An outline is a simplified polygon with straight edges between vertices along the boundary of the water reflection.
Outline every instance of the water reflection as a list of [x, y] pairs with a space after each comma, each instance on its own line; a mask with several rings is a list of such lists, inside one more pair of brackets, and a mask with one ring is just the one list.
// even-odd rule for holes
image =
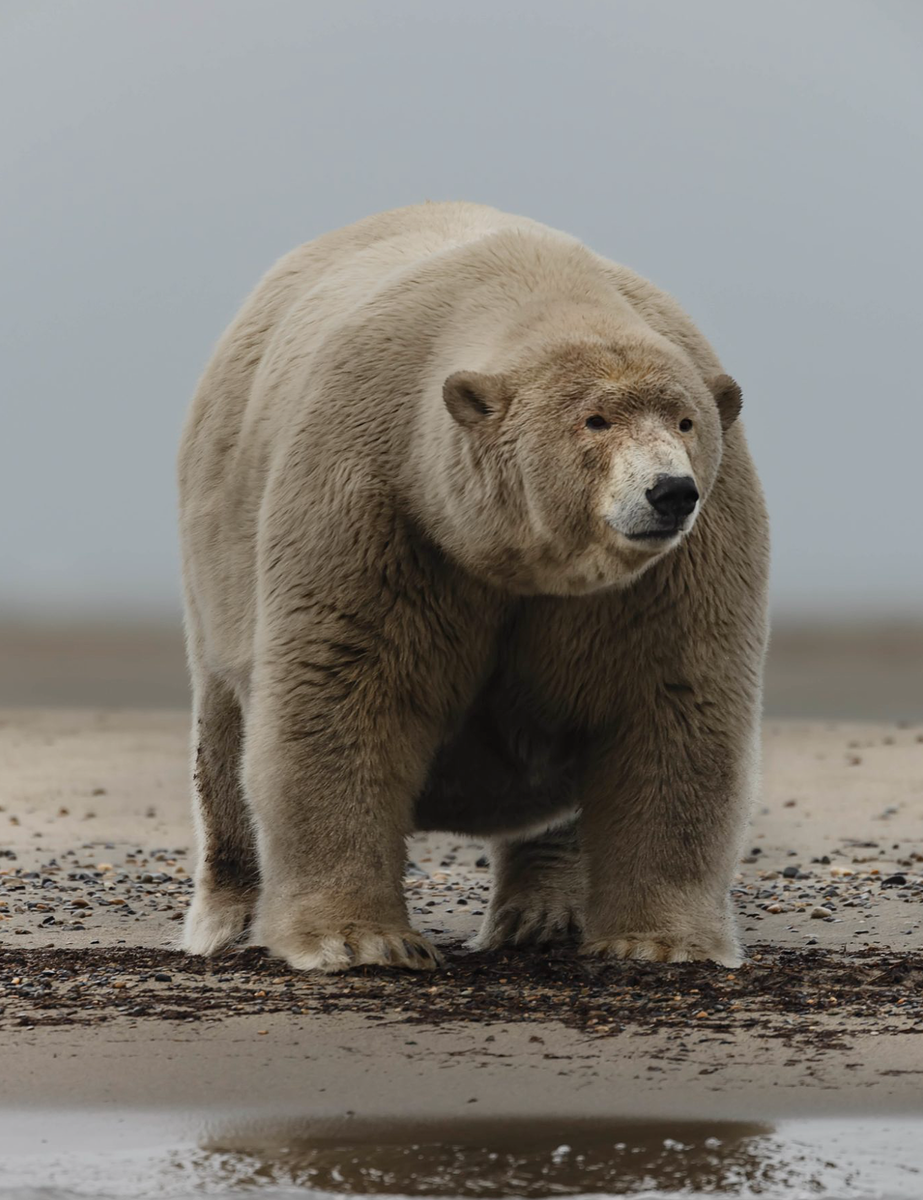
[[546, 1119], [511, 1122], [472, 1121], [417, 1124], [347, 1121], [321, 1123], [289, 1121], [224, 1126], [209, 1136], [202, 1149], [225, 1163], [237, 1186], [284, 1185], [337, 1193], [419, 1196], [538, 1197], [601, 1193], [616, 1195], [692, 1193], [746, 1195], [795, 1187], [821, 1192], [830, 1186], [833, 1163], [796, 1156], [796, 1162], [780, 1154], [770, 1125], [741, 1122], [664, 1122], [560, 1121]]
[[482, 1197], [602, 1195], [691, 1200], [719, 1196], [919, 1199], [923, 1196], [923, 1113], [874, 1119], [836, 1116], [781, 1121], [777, 1123], [595, 1120], [463, 1121], [421, 1124], [392, 1122], [242, 1119], [176, 1110], [126, 1110], [115, 1119], [112, 1110], [0, 1110], [0, 1200], [116, 1200], [195, 1200], [204, 1196], [304, 1200], [339, 1194]]

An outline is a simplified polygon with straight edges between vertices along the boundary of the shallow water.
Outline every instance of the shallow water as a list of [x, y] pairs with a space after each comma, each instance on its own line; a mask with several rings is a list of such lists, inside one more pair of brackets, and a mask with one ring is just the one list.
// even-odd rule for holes
[[59, 1112], [0, 1113], [0, 1196], [25, 1200], [77, 1200], [81, 1198], [181, 1198], [256, 1195], [267, 1200], [336, 1194], [429, 1197], [477, 1197], [628, 1196], [649, 1198], [723, 1196], [777, 1198], [809, 1197], [919, 1199], [923, 1194], [923, 1118], [799, 1120], [772, 1125], [748, 1122], [606, 1121], [464, 1121], [424, 1124], [227, 1117], [169, 1113], [96, 1114]]

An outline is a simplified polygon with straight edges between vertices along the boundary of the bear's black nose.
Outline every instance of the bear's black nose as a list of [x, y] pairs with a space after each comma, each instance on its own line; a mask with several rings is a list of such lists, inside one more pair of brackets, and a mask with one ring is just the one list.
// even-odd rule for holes
[[660, 476], [654, 487], [646, 490], [646, 497], [653, 508], [662, 516], [678, 522], [690, 514], [694, 509], [700, 496], [691, 476]]

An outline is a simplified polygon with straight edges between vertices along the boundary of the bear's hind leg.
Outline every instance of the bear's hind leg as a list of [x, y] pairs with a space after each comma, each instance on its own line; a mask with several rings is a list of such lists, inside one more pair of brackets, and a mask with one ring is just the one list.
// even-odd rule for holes
[[491, 847], [493, 887], [487, 915], [472, 944], [476, 949], [498, 949], [505, 945], [538, 946], [579, 941], [583, 928], [586, 883], [574, 819], [554, 826], [536, 835], [493, 839]]
[[196, 872], [194, 897], [185, 921], [182, 948], [189, 954], [212, 955], [237, 941], [245, 931], [257, 899], [259, 876], [252, 826], [239, 779], [242, 742], [242, 716], [236, 695], [227, 684], [205, 671], [193, 670], [194, 708], [193, 736], [195, 740], [194, 790], [199, 859]]

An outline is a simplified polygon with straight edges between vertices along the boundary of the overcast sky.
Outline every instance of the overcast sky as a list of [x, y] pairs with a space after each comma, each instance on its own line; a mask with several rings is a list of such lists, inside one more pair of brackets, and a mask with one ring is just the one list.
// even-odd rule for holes
[[292, 246], [370, 212], [427, 198], [480, 200], [564, 228], [670, 290], [691, 313], [744, 389], [747, 432], [768, 494], [774, 534], [774, 597], [777, 613], [811, 610], [914, 612], [923, 596], [921, 329], [923, 282], [923, 5], [914, 0], [694, 0], [463, 0], [362, 0], [0, 0], [0, 597], [6, 612], [172, 611], [178, 595], [173, 462], [183, 412], [214, 342], [262, 271]]

